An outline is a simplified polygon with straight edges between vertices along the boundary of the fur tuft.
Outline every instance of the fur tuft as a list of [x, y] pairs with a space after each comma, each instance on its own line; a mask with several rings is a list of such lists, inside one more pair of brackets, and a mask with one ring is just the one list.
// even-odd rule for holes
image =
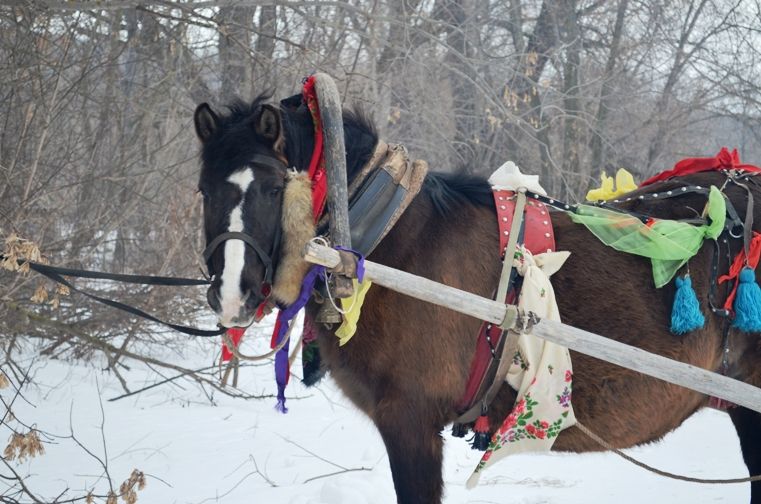
[[289, 305], [296, 301], [300, 293], [302, 282], [311, 265], [302, 258], [304, 248], [307, 242], [314, 237], [316, 233], [312, 211], [312, 203], [311, 182], [306, 173], [298, 172], [289, 173], [284, 195], [282, 217], [282, 240], [281, 257], [278, 264], [272, 294], [278, 302]]

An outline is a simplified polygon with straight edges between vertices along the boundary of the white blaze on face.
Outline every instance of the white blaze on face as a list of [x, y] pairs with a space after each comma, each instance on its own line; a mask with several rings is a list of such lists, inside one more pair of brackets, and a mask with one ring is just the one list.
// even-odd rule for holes
[[[224, 266], [221, 277], [220, 294], [221, 313], [219, 318], [222, 325], [229, 326], [233, 325], [233, 320], [237, 318], [245, 302], [244, 295], [240, 287], [245, 258], [245, 243], [237, 239], [231, 239], [224, 242]], [[249, 186], [254, 179], [253, 169], [245, 168], [232, 174], [227, 178], [228, 182], [235, 184], [242, 192], [241, 202], [230, 212], [228, 232], [244, 232], [242, 213], [245, 202], [245, 195]]]

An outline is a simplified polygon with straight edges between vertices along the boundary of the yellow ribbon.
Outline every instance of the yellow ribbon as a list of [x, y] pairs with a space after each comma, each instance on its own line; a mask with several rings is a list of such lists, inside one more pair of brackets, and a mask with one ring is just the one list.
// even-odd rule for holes
[[354, 292], [351, 297], [341, 299], [342, 308], [344, 311], [342, 325], [336, 330], [335, 334], [339, 339], [339, 346], [342, 346], [348, 342], [356, 332], [357, 326], [362, 306], [366, 295], [372, 284], [368, 279], [360, 283], [355, 279], [353, 280]]
[[620, 168], [617, 172], [615, 178], [615, 190], [614, 187], [614, 181], [613, 177], [609, 177], [605, 172], [601, 172], [601, 186], [588, 192], [586, 196], [586, 201], [606, 201], [617, 197], [637, 189], [638, 185], [634, 182], [633, 175], [623, 168]]

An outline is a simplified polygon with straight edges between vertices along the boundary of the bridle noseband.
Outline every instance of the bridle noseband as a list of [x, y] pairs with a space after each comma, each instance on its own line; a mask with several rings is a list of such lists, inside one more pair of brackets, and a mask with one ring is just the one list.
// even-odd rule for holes
[[[279, 253], [281, 237], [281, 224], [277, 224], [274, 240], [269, 255], [264, 249], [252, 236], [243, 232], [233, 231], [224, 232], [218, 235], [207, 245], [202, 254], [210, 275], [214, 277], [214, 272], [211, 266], [210, 260], [213, 254], [218, 247], [227, 240], [234, 239], [240, 240], [254, 249], [259, 259], [265, 267], [264, 283], [271, 285], [274, 273], [273, 256], [276, 262], [279, 257]], [[262, 166], [285, 172], [287, 168], [285, 163], [279, 159], [270, 156], [259, 154], [255, 154], [248, 164]]]

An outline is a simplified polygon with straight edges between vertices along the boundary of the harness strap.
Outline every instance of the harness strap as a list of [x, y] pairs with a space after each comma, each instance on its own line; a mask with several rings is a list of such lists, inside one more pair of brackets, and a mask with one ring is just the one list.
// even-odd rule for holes
[[718, 304], [716, 300], [718, 285], [718, 270], [721, 257], [721, 245], [726, 244], [726, 255], [728, 264], [731, 264], [731, 256], [730, 247], [728, 242], [729, 230], [725, 229], [714, 242], [714, 251], [711, 262], [708, 298], [709, 306], [712, 312], [718, 316], [725, 317], [729, 317], [729, 311]]
[[[203, 251], [203, 259], [208, 263], [217, 247], [224, 242], [231, 239], [235, 239], [240, 240], [252, 247], [257, 254], [260, 260], [265, 267], [265, 282], [271, 283], [272, 279], [272, 259], [256, 241], [253, 237], [244, 233], [235, 231], [233, 232], [225, 232], [216, 236]], [[280, 241], [276, 239], [275, 242]]]
[[501, 274], [495, 299], [501, 302], [506, 298], [510, 278], [513, 267], [513, 261], [518, 241], [518, 235], [523, 223], [526, 200], [526, 191], [519, 189], [516, 193], [516, 203], [513, 216], [508, 243], [505, 252]]
[[[29, 268], [68, 288], [98, 302], [168, 327], [182, 333], [194, 336], [207, 337], [217, 336], [224, 333], [226, 329], [208, 330], [198, 329], [166, 322], [139, 309], [126, 304], [95, 295], [82, 290], [74, 286], [55, 270], [74, 272], [79, 270], [69, 270], [65, 268], [56, 268], [29, 261]], [[200, 283], [157, 283], [169, 280], [164, 277], [153, 277], [135, 276], [140, 279], [156, 279], [155, 285], [201, 285], [209, 282], [198, 280], [192, 281]], [[90, 272], [84, 272], [91, 274], [87, 278], [101, 278], [116, 279], [107, 277], [121, 277], [118, 281], [133, 281], [124, 279], [124, 277], [132, 277], [132, 275], [119, 275]], [[188, 282], [188, 279], [174, 279], [183, 282]], [[136, 283], [150, 283], [141, 281]]]
[[475, 421], [482, 412], [484, 405], [489, 406], [503, 385], [507, 376], [509, 369], [513, 362], [512, 356], [514, 355], [518, 347], [518, 333], [511, 330], [505, 330], [500, 341], [502, 349], [499, 358], [495, 358], [498, 364], [494, 377], [491, 384], [483, 395], [480, 401], [476, 401], [475, 404], [457, 418], [453, 423], [460, 424], [466, 424]]
[[[205, 279], [194, 279], [174, 277], [109, 273], [88, 270], [69, 268], [52, 266], [36, 262], [19, 259], [18, 262], [19, 265], [28, 263], [31, 269], [46, 276], [49, 274], [55, 274], [74, 277], [107, 280], [125, 283], [148, 285], [169, 286], [193, 286], [208, 285], [209, 281]], [[6, 256], [0, 253], [0, 260], [4, 260]]]

